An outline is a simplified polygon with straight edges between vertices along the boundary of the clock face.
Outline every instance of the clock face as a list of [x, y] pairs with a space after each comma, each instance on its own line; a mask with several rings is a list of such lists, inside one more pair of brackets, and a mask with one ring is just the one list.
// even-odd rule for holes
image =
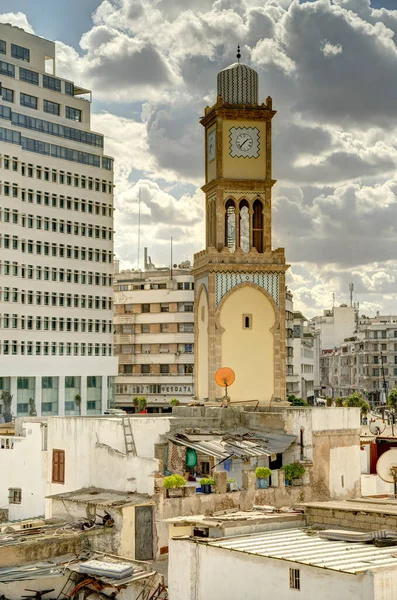
[[229, 135], [230, 157], [259, 158], [259, 130], [254, 127], [231, 127], [229, 131]]
[[214, 160], [215, 160], [216, 154], [216, 131], [217, 130], [213, 129], [209, 132], [208, 137], [208, 161], [210, 162]]
[[241, 133], [236, 139], [236, 145], [239, 150], [243, 151], [247, 151], [251, 149], [253, 145], [253, 139], [251, 135], [245, 133]]

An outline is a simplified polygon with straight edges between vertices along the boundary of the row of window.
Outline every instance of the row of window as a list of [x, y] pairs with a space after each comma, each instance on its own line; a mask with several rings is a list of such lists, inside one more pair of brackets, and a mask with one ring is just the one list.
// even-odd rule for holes
[[[93, 146], [103, 148], [104, 144], [103, 136], [50, 121], [22, 114], [14, 111], [8, 106], [0, 105], [0, 118], [10, 121], [12, 125], [22, 127], [50, 135], [67, 139]], [[35, 96], [30, 95], [20, 92], [20, 105], [36, 110], [40, 109], [40, 100]], [[54, 116], [61, 116], [61, 105], [43, 98], [42, 105], [43, 111]], [[81, 122], [81, 111], [65, 105], [64, 115], [66, 119]], [[4, 102], [14, 103], [15, 99], [15, 91], [9, 88], [1, 87], [1, 97]]]
[[[153, 290], [162, 289], [167, 289], [167, 283], [143, 283], [141, 284], [120, 284], [115, 286], [115, 291], [129, 291], [149, 289]], [[177, 287], [178, 290], [194, 290], [194, 282], [178, 282]], [[145, 312], [150, 312], [149, 310]]]
[[70, 332], [93, 333], [112, 333], [113, 329], [112, 321], [87, 319], [74, 319], [61, 317], [57, 318], [58, 317], [36, 316], [37, 317], [3, 313], [2, 319], [0, 315], [0, 325], [4, 329], [18, 329], [32, 331], [49, 331]]
[[106, 273], [79, 271], [80, 270], [60, 269], [47, 267], [20, 264], [17, 262], [4, 261], [2, 264], [0, 261], [0, 275], [15, 276], [29, 279], [33, 279], [56, 282], [112, 287], [112, 275]]
[[112, 252], [110, 251], [74, 246], [66, 246], [62, 244], [50, 244], [46, 242], [20, 239], [16, 236], [0, 235], [0, 248], [15, 250], [19, 250], [23, 253], [34, 254], [63, 258], [106, 263], [112, 264]]
[[[93, 214], [100, 216], [111, 217], [113, 213], [113, 207], [110, 205], [96, 203], [77, 198], [66, 197], [62, 195], [50, 194], [45, 192], [22, 189], [20, 191], [21, 201], [31, 203], [37, 202], [36, 204], [54, 208], [58, 208], [77, 211], [84, 213]], [[6, 182], [2, 185], [0, 182], [0, 192], [2, 189], [4, 197], [8, 197], [19, 198], [19, 189], [17, 185]]]
[[[151, 323], [153, 324], [145, 323], [133, 325], [125, 326], [122, 327], [126, 327], [131, 328], [131, 330], [127, 329], [123, 330], [123, 333], [159, 333], [159, 329], [161, 333], [175, 333], [175, 331], [172, 331], [174, 325], [178, 327], [177, 331], [180, 333], [193, 333], [194, 323], [180, 323], [176, 324], [172, 323], [160, 323], [162, 324]], [[119, 333], [119, 327], [120, 326], [116, 325], [116, 333]]]
[[15, 340], [5, 340], [0, 343], [0, 352], [4, 355], [51, 356], [113, 356], [113, 348], [111, 344], [76, 343], [52, 342], [19, 342]]
[[[40, 76], [42, 79], [42, 87], [48, 89], [71, 96], [74, 96], [74, 85], [72, 82], [64, 81], [55, 77], [45, 74], [40, 75], [39, 73], [30, 69], [19, 67], [19, 80], [29, 83], [33, 85], [40, 86]], [[16, 76], [16, 66], [5, 61], [0, 60], [0, 74], [13, 78]], [[22, 50], [29, 53], [30, 50], [11, 44], [17, 48], [22, 48]], [[15, 58], [21, 59], [21, 56], [17, 56], [11, 55]], [[6, 52], [0, 52], [1, 54], [6, 54]], [[62, 83], [64, 84], [62, 91]]]
[[[137, 345], [129, 344], [115, 345], [115, 355], [122, 354], [126, 355], [144, 353], [142, 354], [159, 353], [171, 353], [173, 345], [169, 344], [144, 344], [138, 345], [140, 349], [140, 353], [135, 350]], [[183, 343], [175, 345], [177, 349], [177, 354], [182, 354], [186, 353], [190, 354], [193, 353], [193, 344], [190, 343], [186, 344]]]
[[[152, 364], [141, 364], [139, 365], [120, 365], [119, 373], [124, 374], [172, 374], [172, 369], [170, 369], [171, 365], [167, 364], [154, 365]], [[193, 374], [193, 364], [178, 364], [176, 365], [172, 365], [176, 370], [175, 374], [184, 375], [189, 374], [187, 375]], [[159, 366], [159, 370], [155, 368]]]
[[35, 291], [29, 290], [27, 291], [16, 288], [3, 287], [0, 291], [0, 302], [8, 302], [26, 304], [30, 305], [60, 307], [89, 309], [104, 310], [112, 310], [112, 298], [87, 295], [69, 294], [50, 292]]
[[382, 330], [376, 330], [372, 331], [367, 331], [365, 332], [365, 336], [368, 340], [368, 338], [377, 339], [382, 339], [393, 338], [391, 337], [397, 338], [397, 330], [392, 331]]
[[[11, 43], [11, 57], [28, 62], [30, 62], [30, 49]], [[0, 54], [7, 54], [6, 41], [0, 39]]]
[[6, 223], [10, 223], [33, 229], [48, 231], [54, 233], [79, 235], [86, 237], [111, 241], [113, 238], [113, 230], [110, 228], [95, 226], [90, 224], [60, 220], [53, 218], [39, 216], [20, 214], [18, 210], [11, 210], [6, 208], [2, 211], [0, 207], [0, 221]]
[[[181, 302], [177, 303], [160, 303], [160, 312], [193, 312], [194, 310], [193, 302]], [[144, 313], [157, 312], [159, 311], [154, 309], [157, 307], [156, 303], [145, 303], [141, 304], [124, 304], [124, 310], [125, 314], [140, 313], [138, 312]]]
[[113, 170], [113, 159], [81, 151], [74, 150], [70, 148], [53, 144], [22, 136], [20, 132], [0, 127], [0, 141], [18, 145], [24, 150], [61, 159], [79, 163], [95, 167], [102, 168], [106, 170]]
[[55, 169], [44, 168], [41, 166], [35, 166], [29, 163], [28, 165], [15, 157], [10, 158], [8, 155], [4, 155], [3, 161], [0, 156], [0, 166], [10, 171], [11, 167], [13, 172], [18, 172], [20, 166], [20, 172], [22, 176], [34, 177], [55, 183], [70, 185], [74, 184], [74, 187], [79, 187], [97, 192], [112, 193], [113, 187], [112, 183], [104, 180], [95, 179], [91, 177], [87, 177], [83, 175], [73, 174], [69, 172], [59, 171]]

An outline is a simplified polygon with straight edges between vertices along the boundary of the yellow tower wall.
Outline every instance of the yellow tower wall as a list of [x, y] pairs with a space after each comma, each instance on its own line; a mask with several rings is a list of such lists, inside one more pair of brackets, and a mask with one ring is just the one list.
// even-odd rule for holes
[[[256, 400], [269, 403], [274, 392], [274, 338], [272, 330], [277, 318], [273, 305], [265, 293], [254, 287], [245, 284], [233, 289], [223, 300], [219, 308], [219, 323], [223, 331], [221, 335], [221, 346], [222, 366], [233, 368], [236, 378], [229, 391], [231, 401]], [[244, 315], [250, 315], [252, 327], [248, 329], [243, 328], [243, 321]], [[223, 395], [223, 391], [219, 387], [219, 397]]]
[[[223, 122], [222, 148], [223, 162], [223, 171], [222, 176], [227, 179], [241, 179], [245, 180], [254, 179], [264, 179], [266, 171], [266, 122], [246, 120], [227, 120]], [[230, 145], [229, 132], [232, 127], [238, 128], [239, 127], [253, 127], [259, 129], [259, 135], [260, 145], [258, 158], [230, 157]]]
[[208, 363], [209, 357], [208, 353], [209, 349], [208, 344], [208, 298], [204, 287], [202, 287], [199, 297], [196, 322], [197, 324], [197, 339], [195, 351], [196, 369], [197, 376], [196, 383], [196, 395], [200, 398], [208, 398], [209, 394], [208, 383], [209, 383], [208, 374]]

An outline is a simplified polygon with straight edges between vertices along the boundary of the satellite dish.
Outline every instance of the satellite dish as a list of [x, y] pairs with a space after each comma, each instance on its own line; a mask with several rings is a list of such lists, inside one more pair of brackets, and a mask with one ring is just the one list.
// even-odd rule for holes
[[380, 435], [384, 432], [386, 427], [386, 423], [383, 421], [379, 419], [380, 420], [375, 420], [370, 422], [369, 427], [371, 433], [376, 436]]
[[376, 470], [379, 477], [384, 481], [388, 483], [394, 483], [396, 492], [397, 474], [397, 448], [393, 448], [382, 454], [378, 460], [376, 466]]
[[219, 386], [227, 388], [228, 386], [232, 385], [235, 380], [235, 375], [234, 371], [230, 368], [226, 367], [221, 367], [223, 368], [218, 369], [215, 374], [215, 380], [216, 382]]

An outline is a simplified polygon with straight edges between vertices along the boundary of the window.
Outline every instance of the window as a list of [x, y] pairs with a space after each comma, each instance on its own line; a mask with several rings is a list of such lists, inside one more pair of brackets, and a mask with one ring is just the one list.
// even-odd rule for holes
[[150, 311], [150, 304], [142, 304], [142, 313], [149, 313]]
[[60, 104], [47, 100], [43, 99], [43, 108], [44, 112], [55, 115], [59, 116], [60, 114]]
[[3, 87], [1, 88], [2, 100], [4, 101], [13, 103], [14, 101], [14, 92], [13, 90]]
[[169, 312], [169, 304], [167, 303], [161, 303], [160, 308], [161, 312]]
[[67, 106], [65, 108], [65, 114], [66, 118], [76, 121], [81, 122], [81, 110]]
[[298, 569], [289, 569], [290, 587], [290, 589], [300, 590], [300, 570]]
[[37, 109], [37, 97], [22, 93], [20, 93], [20, 104], [23, 106], [34, 109]]
[[37, 72], [27, 69], [20, 67], [19, 70], [19, 79], [28, 83], [39, 86], [39, 75]]
[[15, 44], [11, 44], [11, 57], [19, 59], [28, 62], [30, 62], [30, 50], [26, 48], [19, 46]]
[[70, 82], [66, 81], [65, 82], [65, 94], [72, 96], [74, 96], [74, 84]]
[[54, 91], [61, 92], [61, 80], [58, 79], [47, 75], [43, 75], [43, 87]]
[[6, 42], [4, 40], [0, 40], [0, 54], [6, 54]]
[[167, 364], [161, 364], [160, 367], [160, 373], [163, 374], [168, 374], [169, 372], [169, 365]]
[[141, 373], [144, 374], [150, 374], [150, 364], [142, 364], [141, 367]]
[[243, 314], [243, 329], [252, 329], [252, 315], [248, 314]]
[[64, 450], [53, 449], [52, 458], [52, 483], [64, 484], [65, 480], [65, 454]]
[[3, 75], [15, 78], [15, 66], [11, 64], [4, 61], [0, 61], [0, 74]]
[[21, 488], [9, 488], [8, 493], [9, 491], [8, 496], [9, 504], [21, 504], [22, 495], [22, 491]]

